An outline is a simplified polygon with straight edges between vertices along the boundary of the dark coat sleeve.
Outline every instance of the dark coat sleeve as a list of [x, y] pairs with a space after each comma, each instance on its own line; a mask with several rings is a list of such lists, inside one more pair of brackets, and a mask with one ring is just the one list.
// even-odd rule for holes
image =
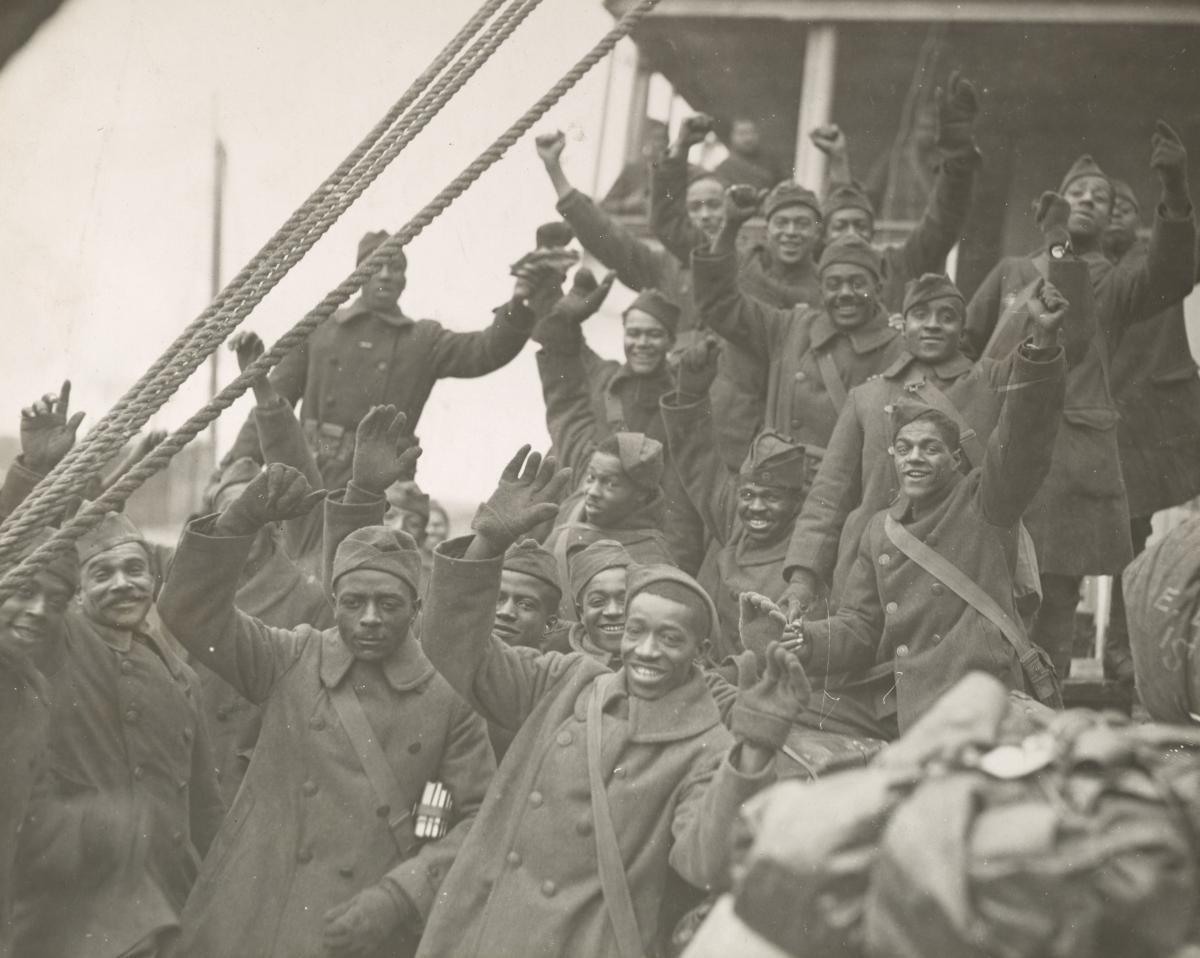
[[861, 503], [863, 494], [862, 481], [865, 434], [855, 390], [852, 391], [839, 416], [813, 483], [794, 527], [784, 565], [785, 578], [793, 568], [804, 568], [828, 585], [832, 579], [837, 560], [842, 530], [851, 511]]
[[744, 351], [764, 367], [763, 376], [765, 380], [765, 366], [776, 353], [785, 332], [795, 314], [794, 309], [771, 306], [742, 292], [738, 284], [738, 259], [736, 254], [714, 254], [698, 248], [692, 255], [693, 278], [695, 286], [695, 298], [702, 324]]
[[529, 336], [534, 318], [532, 311], [521, 305], [509, 303], [495, 309], [492, 323], [486, 329], [470, 332], [457, 332], [438, 327], [430, 360], [438, 378], [474, 378], [486, 375], [504, 366], [519, 354]]
[[[309, 352], [309, 341], [305, 340], [285, 356], [271, 371], [269, 378], [277, 393], [294, 408], [304, 395], [307, 379]], [[263, 462], [263, 453], [261, 449], [256, 418], [253, 411], [240, 429], [232, 447], [221, 462], [226, 463], [246, 456], [259, 462]]]
[[967, 306], [964, 333], [963, 352], [973, 359], [978, 359], [983, 353], [998, 321], [1001, 309], [1005, 261], [1001, 261], [988, 274], [975, 292]]
[[702, 519], [709, 534], [723, 545], [730, 539], [736, 509], [736, 493], [735, 482], [721, 460], [714, 442], [711, 406], [707, 398], [694, 402], [682, 402], [678, 393], [670, 393], [659, 401], [666, 430], [670, 457], [685, 492]]
[[577, 480], [602, 436], [601, 428], [596, 421], [590, 395], [591, 384], [601, 385], [604, 378], [603, 368], [595, 364], [589, 374], [582, 350], [562, 350], [548, 346], [538, 351], [536, 357], [546, 409], [547, 428], [560, 464], [572, 468]]
[[323, 548], [322, 579], [327, 594], [333, 595], [332, 570], [338, 547], [347, 536], [358, 529], [381, 524], [388, 507], [384, 496], [375, 496], [362, 490], [351, 481], [346, 490], [330, 493], [326, 497], [321, 515], [323, 522]]
[[44, 477], [25, 466], [19, 455], [7, 472], [3, 485], [0, 489], [0, 520], [7, 518], [32, 491], [37, 484]]
[[[257, 405], [253, 413], [264, 464], [281, 463], [299, 470], [314, 490], [322, 488], [323, 480], [312, 451], [308, 445], [300, 423], [288, 402], [282, 399], [277, 404], [265, 407]], [[283, 523], [285, 546], [289, 555], [298, 561], [308, 556], [321, 546], [321, 513], [314, 509], [309, 513]]]
[[686, 207], [686, 197], [688, 182], [688, 166], [686, 158], [678, 159], [664, 155], [652, 165], [651, 178], [650, 224], [652, 231], [667, 251], [685, 265], [689, 262], [694, 249], [705, 242], [705, 237], [688, 219]]
[[871, 543], [874, 533], [882, 524], [882, 513], [877, 513], [865, 529], [859, 543], [857, 556], [850, 570], [843, 590], [842, 605], [834, 615], [822, 620], [803, 620], [803, 634], [813, 650], [805, 669], [811, 675], [827, 675], [864, 669], [873, 665], [884, 626], [884, 613], [879, 600], [879, 592]]
[[944, 272], [946, 256], [961, 237], [969, 214], [976, 171], [980, 162], [977, 155], [945, 160], [938, 171], [927, 207], [922, 218], [899, 250], [904, 277], [908, 279], [915, 278], [927, 272]]
[[593, 669], [599, 675], [609, 670], [585, 654], [544, 653], [511, 647], [493, 638], [492, 630], [503, 558], [476, 562], [461, 558], [470, 540], [466, 538], [441, 543], [434, 552], [434, 567], [427, 592], [421, 640], [426, 655], [449, 684], [489, 722], [509, 730], [516, 731], [541, 700], [577, 669]]
[[627, 287], [636, 291], [651, 288], [661, 289], [665, 284], [665, 265], [662, 258], [670, 254], [658, 251], [632, 234], [613, 217], [596, 206], [591, 199], [574, 189], [557, 203], [557, 209], [574, 231], [581, 245], [607, 268], [616, 272], [618, 280]]
[[1101, 323], [1114, 342], [1116, 333], [1122, 326], [1152, 318], [1164, 310], [1180, 302], [1191, 293], [1196, 277], [1196, 232], [1194, 218], [1190, 216], [1180, 219], [1168, 218], [1161, 205], [1156, 212], [1146, 257], [1124, 257], [1106, 278], [1098, 295]]
[[1007, 387], [999, 421], [988, 442], [977, 497], [979, 511], [990, 524], [1006, 528], [1015, 525], [1032, 501], [1049, 472], [1064, 401], [1066, 365], [1062, 349], [1051, 360], [1043, 361], [1030, 359], [1019, 353], [1014, 358], [1012, 376]]

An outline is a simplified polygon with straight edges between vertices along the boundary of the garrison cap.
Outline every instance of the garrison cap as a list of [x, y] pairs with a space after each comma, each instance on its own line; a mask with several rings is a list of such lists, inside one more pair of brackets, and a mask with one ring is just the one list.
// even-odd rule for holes
[[804, 487], [807, 474], [807, 463], [804, 447], [793, 442], [787, 437], [773, 431], [767, 430], [760, 433], [753, 442], [748, 454], [739, 471], [740, 477], [757, 484], [799, 490]]

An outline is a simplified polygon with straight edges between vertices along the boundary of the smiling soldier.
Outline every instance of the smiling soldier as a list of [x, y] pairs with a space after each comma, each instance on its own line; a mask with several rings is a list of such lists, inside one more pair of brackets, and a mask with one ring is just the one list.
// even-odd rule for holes
[[717, 622], [711, 601], [693, 579], [672, 566], [632, 567], [628, 574], [621, 670], [615, 672], [586, 654], [532, 654], [497, 642], [492, 635], [494, 601], [504, 553], [513, 541], [556, 512], [555, 499], [570, 478], [524, 447], [508, 465], [494, 493], [475, 515], [473, 537], [445, 542], [437, 549], [423, 636], [429, 657], [449, 682], [489, 719], [518, 732], [429, 920], [419, 953], [423, 958], [510, 955], [544, 958], [651, 954], [656, 946], [658, 917], [669, 867], [696, 886], [711, 887], [728, 881], [729, 830], [740, 803], [775, 778], [773, 757], [806, 699], [807, 683], [797, 660], [777, 643], [768, 645], [766, 676], [740, 691], [727, 732], [696, 663]]
[[587, 654], [614, 670], [620, 667], [620, 648], [625, 629], [625, 612], [627, 589], [627, 570], [633, 563], [627, 551], [614, 540], [600, 540], [570, 555], [569, 562], [571, 580], [570, 585], [575, 604], [578, 621], [572, 624], [567, 638], [570, 650]]
[[982, 464], [964, 475], [961, 436], [955, 420], [916, 399], [898, 402], [892, 413], [892, 459], [901, 484], [897, 501], [868, 521], [845, 587], [842, 606], [828, 619], [801, 619], [800, 653], [815, 684], [824, 685], [802, 722], [828, 730], [895, 740], [943, 693], [971, 670], [990, 672], [1012, 689], [1030, 688], [1041, 700], [1051, 699], [1046, 662], [1035, 654], [1012, 599], [1021, 516], [1049, 471], [1062, 406], [1065, 359], [1056, 337], [1068, 303], [1047, 283], [1030, 303], [1037, 333], [1019, 348], [999, 422], [987, 445]]

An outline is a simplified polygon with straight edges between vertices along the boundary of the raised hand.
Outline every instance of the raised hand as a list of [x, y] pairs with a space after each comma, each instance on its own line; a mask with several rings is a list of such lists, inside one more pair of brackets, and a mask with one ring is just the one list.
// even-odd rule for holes
[[737, 740], [772, 753], [784, 744], [793, 724], [800, 716], [811, 696], [811, 685], [797, 657], [778, 642], [771, 642], [764, 651], [765, 673], [756, 680], [749, 674], [739, 675], [739, 691], [730, 716], [731, 731]]
[[[241, 330], [232, 335], [228, 342], [228, 348], [236, 354], [239, 371], [244, 372], [265, 353], [265, 344], [258, 334], [249, 330]], [[252, 383], [257, 405], [272, 405], [277, 399], [277, 393], [271, 385], [266, 373], [260, 373]]]
[[725, 194], [725, 211], [726, 215], [725, 226], [726, 231], [735, 230], [756, 215], [767, 191], [757, 189], [752, 186], [743, 184], [729, 187]]
[[566, 273], [580, 258], [578, 251], [568, 248], [548, 248], [533, 251], [524, 255], [509, 269], [516, 280], [514, 286], [513, 301], [527, 301], [536, 294], [561, 285], [565, 281]]
[[547, 168], [561, 164], [561, 160], [566, 144], [566, 135], [561, 131], [555, 131], [551, 133], [544, 133], [535, 137], [535, 145], [537, 154]]
[[1041, 279], [1029, 301], [1029, 310], [1034, 322], [1034, 345], [1038, 348], [1051, 348], [1058, 345], [1058, 334], [1070, 303], [1055, 286], [1047, 280]]
[[784, 613], [777, 604], [764, 595], [751, 592], [742, 592], [739, 597], [739, 636], [743, 647], [754, 652], [761, 661], [771, 643], [781, 642], [788, 623]]
[[554, 457], [543, 458], [527, 445], [521, 447], [505, 468], [495, 491], [478, 509], [471, 525], [477, 535], [466, 555], [470, 558], [490, 558], [502, 555], [509, 546], [538, 526], [555, 518], [560, 498], [567, 488], [571, 475], [570, 468], [558, 469]]
[[347, 901], [328, 910], [324, 916], [323, 943], [327, 954], [336, 958], [366, 958], [377, 953], [384, 943], [401, 933], [405, 915], [396, 898], [382, 886], [374, 885], [364, 889]]
[[687, 347], [680, 353], [676, 377], [677, 381], [676, 389], [682, 399], [699, 399], [707, 395], [717, 375], [719, 357], [721, 348], [719, 339], [712, 335], [707, 335], [702, 339], [698, 340]]
[[1054, 191], [1045, 191], [1034, 204], [1035, 223], [1043, 234], [1047, 247], [1053, 255], [1062, 255], [1055, 252], [1056, 248], [1068, 249], [1070, 244], [1070, 235], [1068, 229], [1068, 223], [1070, 215], [1070, 206], [1067, 200]]
[[678, 158], [686, 156], [691, 147], [704, 141], [707, 136], [715, 127], [715, 122], [712, 117], [705, 114], [695, 114], [684, 119], [679, 129], [676, 140], [671, 145], [671, 153]]
[[32, 471], [44, 475], [56, 466], [74, 445], [78, 427], [86, 413], [80, 412], [69, 416], [71, 384], [68, 380], [63, 382], [59, 395], [45, 394], [30, 406], [23, 409], [21, 415], [20, 438], [23, 464]]
[[597, 312], [606, 298], [616, 279], [616, 272], [609, 272], [598, 284], [590, 270], [581, 267], [576, 274], [572, 289], [553, 306], [548, 317], [551, 321], [555, 320], [580, 325]]
[[847, 140], [845, 135], [838, 125], [831, 124], [825, 126], [817, 127], [810, 131], [809, 135], [812, 142], [821, 152], [829, 156], [840, 156], [845, 154], [847, 150]]
[[381, 496], [395, 481], [412, 479], [415, 475], [416, 462], [423, 452], [413, 436], [407, 432], [407, 416], [393, 405], [376, 405], [371, 408], [357, 426], [352, 463], [351, 481], [362, 490]]
[[935, 96], [937, 123], [936, 145], [943, 154], [951, 156], [963, 154], [974, 150], [974, 124], [979, 112], [978, 94], [972, 82], [962, 77], [956, 70], [951, 75], [944, 89], [939, 87]]
[[1157, 120], [1152, 140], [1151, 166], [1159, 178], [1165, 199], [1174, 200], [1175, 204], [1167, 203], [1186, 211], [1188, 204], [1187, 151], [1175, 130], [1163, 120]]
[[272, 463], [257, 475], [219, 517], [216, 524], [216, 534], [223, 536], [244, 536], [256, 534], [262, 527], [272, 522], [280, 522], [306, 515], [325, 498], [325, 490], [312, 491], [303, 474], [294, 468], [280, 463]]

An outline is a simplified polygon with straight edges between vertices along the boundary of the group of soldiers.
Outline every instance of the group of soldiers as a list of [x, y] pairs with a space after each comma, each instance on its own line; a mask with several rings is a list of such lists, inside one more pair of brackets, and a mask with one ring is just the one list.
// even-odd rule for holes
[[[561, 215], [514, 266], [514, 292], [483, 331], [453, 332], [400, 309], [408, 262], [376, 252], [388, 234], [364, 235], [357, 257], [377, 267], [357, 298], [254, 385], [255, 408], [174, 549], [153, 545], [126, 515], [114, 512], [0, 603], [0, 954], [28, 958], [154, 958], [158, 956], [635, 956], [679, 953], [690, 921], [737, 872], [731, 835], [742, 804], [780, 778], [812, 778], [870, 757], [913, 728], [959, 680], [983, 671], [1033, 708], [1061, 708], [1081, 577], [1119, 573], [1146, 541], [1150, 514], [1200, 493], [1200, 388], [1180, 309], [1196, 278], [1196, 234], [1182, 141], [1160, 121], [1148, 158], [1161, 186], [1146, 241], [1133, 191], [1084, 155], [1035, 204], [1042, 248], [998, 264], [969, 302], [944, 271], [947, 254], [962, 237], [981, 160], [972, 135], [979, 100], [971, 82], [954, 75], [938, 97], [936, 174], [927, 211], [903, 245], [877, 247], [873, 203], [850, 175], [846, 137], [836, 126], [812, 131], [832, 171], [821, 195], [788, 178], [768, 188], [688, 165], [713, 120], [690, 116], [649, 166], [651, 244], [568, 182], [557, 132], [536, 140]], [[420, 414], [439, 378], [485, 376], [511, 360], [534, 339], [552, 451], [517, 450], [463, 535], [447, 538], [446, 520], [416, 484]], [[0, 493], [6, 516], [71, 449], [79, 423], [65, 387], [21, 412], [22, 451]], [[638, 293], [623, 314], [624, 360], [600, 358], [583, 332], [616, 280]], [[244, 369], [264, 351], [258, 336], [243, 332], [230, 344]], [[610, 273], [575, 270], [571, 236]], [[1107, 665], [1133, 691], [1129, 642]], [[765, 221], [762, 243], [738, 241], [753, 218]]]

